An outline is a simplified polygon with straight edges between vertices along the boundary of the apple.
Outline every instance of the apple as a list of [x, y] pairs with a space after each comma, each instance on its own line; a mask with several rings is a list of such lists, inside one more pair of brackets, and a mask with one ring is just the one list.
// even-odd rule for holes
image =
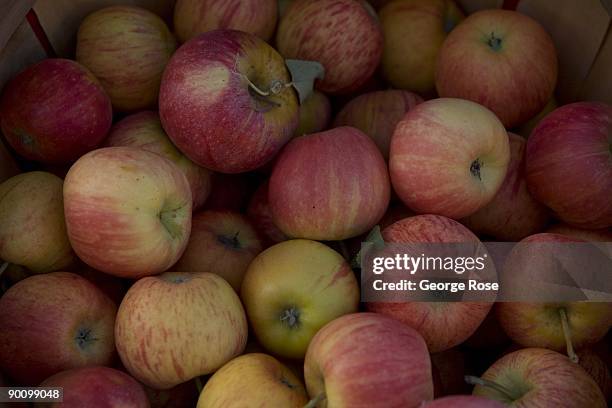
[[312, 340], [305, 358], [304, 369], [306, 386], [309, 394], [313, 399], [326, 400], [327, 407], [351, 407], [388, 408], [392, 407], [415, 408], [420, 407], [422, 402], [433, 399], [433, 386], [431, 372], [431, 365], [426, 345], [421, 336], [413, 329], [383, 315], [370, 313], [356, 313], [343, 316], [325, 325]]
[[526, 156], [526, 176], [529, 189], [535, 198], [551, 208], [561, 220], [570, 225], [582, 228], [595, 229], [612, 227], [612, 140], [610, 136], [612, 129], [612, 105], [595, 102], [578, 102], [558, 108], [544, 118], [533, 131], [527, 143]]
[[[380, 313], [390, 316], [415, 329], [423, 336], [430, 352], [435, 353], [447, 350], [462, 343], [470, 337], [484, 320], [492, 306], [491, 302], [425, 302], [412, 301], [403, 303], [380, 302], [370, 302], [365, 305], [369, 311]], [[386, 243], [450, 243], [479, 242], [478, 238], [470, 231], [458, 222], [442, 216], [434, 215], [420, 215], [401, 220], [384, 229], [381, 234]]]
[[269, 202], [274, 222], [282, 232], [291, 237], [321, 240], [341, 240], [359, 235], [371, 229], [385, 213], [390, 197], [390, 188], [386, 164], [382, 155], [372, 140], [362, 132], [352, 127], [340, 127], [334, 129], [295, 138], [284, 148], [276, 162], [269, 183]]
[[71, 369], [54, 374], [41, 383], [39, 387], [61, 387], [63, 391], [63, 398], [62, 402], [47, 404], [39, 404], [47, 407], [80, 408], [84, 407], [115, 408], [125, 407], [138, 408], [150, 408], [147, 396], [141, 384], [124, 372], [109, 367], [97, 366], [91, 366]]
[[75, 274], [64, 272], [51, 273], [31, 276], [15, 284], [0, 299], [0, 368], [20, 385], [36, 385], [46, 378], [60, 371], [90, 365], [108, 365], [112, 362], [115, 350], [113, 332], [116, 309], [115, 304], [89, 281]]
[[260, 185], [251, 198], [247, 210], [247, 216], [254, 226], [260, 235], [266, 247], [289, 239], [274, 223], [268, 199], [268, 190], [269, 182], [266, 181]]
[[214, 372], [229, 360], [242, 353], [247, 340], [247, 320], [240, 300], [230, 285], [219, 276], [208, 273], [167, 272], [160, 275], [140, 279], [129, 289], [118, 310], [115, 328], [116, 347], [122, 362], [130, 374], [147, 386], [158, 389], [168, 389], [199, 376]]
[[187, 179], [176, 165], [159, 155], [134, 147], [108, 147], [93, 151], [81, 157], [69, 170], [64, 183], [64, 207], [67, 229], [71, 244], [80, 259], [95, 269], [117, 276], [134, 278], [159, 273], [166, 270], [178, 260], [187, 244], [191, 225], [192, 197]]
[[505, 405], [497, 401], [485, 397], [466, 395], [453, 395], [437, 399], [423, 404], [420, 408], [504, 408]]
[[525, 154], [526, 142], [524, 138], [512, 133], [508, 133], [510, 150], [510, 160], [505, 178], [497, 193], [490, 202], [476, 212], [460, 221], [474, 232], [495, 238], [502, 241], [518, 241], [543, 229], [549, 220], [548, 209], [532, 197], [528, 190], [525, 175]]
[[319, 90], [327, 93], [336, 94], [348, 93], [359, 88], [373, 75], [381, 59], [383, 38], [375, 12], [365, 0], [296, 0], [291, 3], [280, 20], [276, 36], [277, 49], [285, 58], [318, 61], [325, 67], [325, 77], [316, 84]]
[[607, 406], [605, 399], [593, 379], [578, 365], [569, 360], [566, 356], [550, 350], [535, 348], [527, 348], [505, 355], [493, 364], [482, 376], [482, 381], [473, 381], [479, 383], [484, 381], [484, 385], [476, 385], [472, 394], [498, 400], [507, 405], [527, 407], [556, 407], [571, 408], [576, 407], [603, 408]]
[[476, 103], [465, 100], [449, 98], [440, 98], [421, 103], [409, 111], [396, 127], [391, 140], [389, 167], [392, 185], [399, 198], [409, 207], [418, 213], [437, 214], [452, 218], [461, 218], [471, 215], [491, 201], [503, 183], [510, 159], [508, 136], [503, 126], [491, 111]]
[[360, 95], [348, 102], [336, 116], [333, 123], [333, 127], [351, 126], [360, 130], [373, 139], [383, 155], [388, 160], [390, 142], [397, 123], [404, 117], [406, 112], [423, 102], [422, 98], [416, 94], [408, 91], [394, 90], [384, 90], [371, 92]]
[[153, 107], [157, 104], [161, 77], [165, 67], [176, 48], [176, 41], [163, 20], [153, 13], [140, 7], [128, 6], [111, 6], [96, 11], [85, 18], [78, 29], [76, 49], [76, 60], [91, 70], [95, 76], [99, 78], [104, 88], [109, 95], [114, 108], [120, 111], [132, 111]]
[[174, 27], [178, 38], [181, 42], [185, 42], [201, 33], [221, 28], [239, 30], [256, 35], [265, 41], [270, 40], [276, 27], [277, 15], [277, 0], [177, 0], [174, 10]]
[[514, 11], [498, 9], [481, 10], [470, 15], [450, 33], [440, 49], [436, 66], [435, 82], [438, 93], [441, 97], [452, 97], [470, 100], [481, 104], [492, 110], [507, 128], [512, 128], [525, 122], [541, 111], [553, 95], [557, 79], [558, 67], [556, 51], [550, 36], [538, 22], [527, 15]]
[[36, 171], [17, 175], [0, 184], [0, 258], [6, 262], [17, 264], [23, 266], [36, 273], [41, 273], [59, 270], [67, 267], [73, 263], [74, 257], [67, 233], [64, 219], [62, 190], [63, 182], [59, 177], [45, 172]]
[[269, 351], [279, 356], [298, 359], [304, 357], [310, 340], [321, 327], [330, 321], [344, 314], [356, 312], [359, 304], [359, 289], [357, 281], [348, 264], [341, 255], [322, 243], [308, 240], [289, 240], [270, 247], [257, 256], [250, 264], [242, 284], [241, 295], [251, 326], [260, 344]]
[[610, 369], [598, 354], [594, 351], [588, 348], [585, 348], [577, 352], [580, 366], [594, 379], [607, 401], [612, 400], [612, 377], [610, 373]]
[[384, 39], [382, 59], [382, 73], [389, 84], [396, 88], [411, 90], [426, 95], [431, 95], [435, 93], [435, 84], [434, 77], [438, 54], [448, 33], [464, 18], [463, 14], [452, 0], [406, 0], [389, 2], [378, 11]]
[[110, 101], [101, 84], [88, 69], [76, 62], [65, 59], [46, 59], [24, 69], [7, 83], [0, 99], [0, 128], [7, 141], [17, 153], [27, 159], [46, 163], [63, 164], [71, 162], [99, 145], [107, 134], [112, 124], [112, 109]]
[[545, 232], [547, 233], [558, 234], [590, 242], [612, 242], [612, 231], [609, 229], [599, 229], [593, 230], [577, 228], [566, 224], [560, 223], [549, 227]]
[[163, 129], [157, 112], [143, 111], [128, 116], [115, 124], [105, 142], [106, 146], [129, 146], [136, 147], [159, 154], [177, 165], [186, 176], [191, 188], [193, 200], [193, 208], [196, 209], [202, 206], [210, 194], [211, 188], [211, 172], [206, 169], [195, 164], [180, 152], [172, 143]]
[[159, 101], [159, 111], [163, 127], [177, 147], [197, 164], [215, 171], [226, 173], [238, 173], [253, 170], [267, 163], [292, 136], [298, 121], [298, 101], [296, 93], [291, 87], [286, 86], [291, 80], [283, 59], [273, 48], [255, 35], [233, 30], [215, 30], [200, 35], [185, 43], [172, 57], [163, 75]]
[[270, 406], [292, 408], [302, 408], [308, 401], [306, 391], [301, 381], [285, 366], [273, 357], [262, 353], [250, 353], [235, 358], [226, 364], [209, 379], [201, 393], [197, 404], [197, 408], [221, 408], [233, 406]]
[[327, 129], [331, 119], [331, 105], [328, 97], [323, 93], [315, 90], [299, 107], [299, 120], [298, 125], [294, 133], [295, 136], [299, 136], [312, 133], [320, 132]]
[[4, 144], [2, 140], [0, 140], [0, 183], [20, 173], [20, 171], [18, 166], [11, 154], [7, 149]]
[[243, 278], [250, 263], [263, 249], [257, 233], [246, 217], [238, 213], [227, 211], [204, 211], [193, 215], [192, 220], [191, 234], [186, 248], [182, 256], [172, 268], [173, 271], [196, 272], [206, 272], [213, 273], [222, 277], [239, 293]]
[[556, 100], [553, 96], [539, 113], [526, 122], [521, 125], [516, 129], [516, 133], [523, 137], [527, 139], [531, 134], [533, 130], [538, 125], [540, 121], [559, 106]]
[[196, 404], [200, 393], [196, 379], [182, 383], [167, 390], [158, 390], [148, 387], [144, 387], [150, 403], [151, 408], [177, 408], [194, 407]]

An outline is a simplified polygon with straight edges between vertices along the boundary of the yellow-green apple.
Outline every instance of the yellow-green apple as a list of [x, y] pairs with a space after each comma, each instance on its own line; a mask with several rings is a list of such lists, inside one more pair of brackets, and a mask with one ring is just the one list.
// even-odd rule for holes
[[553, 96], [541, 111], [536, 115], [526, 122], [521, 125], [516, 129], [516, 133], [520, 135], [525, 138], [528, 138], [531, 134], [533, 130], [538, 125], [540, 121], [559, 106], [555, 98]]
[[138, 408], [149, 408], [149, 402], [142, 385], [129, 375], [116, 369], [102, 366], [91, 366], [66, 370], [53, 375], [41, 383], [39, 387], [61, 387], [63, 391], [63, 398], [61, 402], [47, 403], [41, 403], [40, 406], [58, 408], [81, 408], [85, 407], [94, 408], [119, 408], [123, 407]]
[[437, 214], [452, 218], [461, 218], [471, 215], [491, 201], [503, 182], [510, 159], [508, 136], [502, 124], [491, 111], [476, 103], [465, 100], [450, 98], [440, 98], [421, 103], [409, 111], [397, 125], [391, 140], [389, 167], [394, 191], [407, 206], [418, 213]]
[[190, 187], [185, 176], [175, 164], [157, 154], [133, 147], [108, 147], [93, 151], [83, 156], [70, 168], [64, 183], [64, 207], [68, 236], [77, 256], [91, 267], [116, 276], [133, 278], [164, 272], [178, 260], [187, 244], [191, 225], [192, 199]]
[[323, 406], [339, 408], [349, 407], [388, 408], [394, 407], [413, 408], [420, 407], [423, 401], [433, 400], [433, 389], [430, 360], [426, 345], [422, 338], [415, 330], [388, 317], [372, 313], [357, 313], [343, 316], [330, 322], [319, 331], [313, 339], [306, 355], [304, 367], [306, 387], [312, 399], [323, 399], [327, 402]]
[[[402, 303], [380, 302], [370, 302], [366, 305], [368, 310], [390, 316], [414, 328], [423, 336], [430, 352], [435, 353], [447, 350], [462, 343], [472, 335], [485, 318], [492, 306], [491, 302], [423, 302], [411, 301]], [[381, 234], [386, 243], [457, 243], [479, 242], [478, 238], [468, 229], [456, 221], [442, 216], [434, 215], [420, 215], [401, 220], [384, 229]]]
[[65, 59], [46, 59], [23, 70], [6, 84], [0, 100], [0, 127], [7, 141], [18, 154], [28, 159], [46, 163], [63, 164], [71, 162], [99, 145], [107, 134], [112, 124], [112, 108], [109, 98], [100, 83], [88, 69], [76, 62]]
[[573, 408], [578, 407], [601, 408], [606, 407], [606, 402], [600, 390], [594, 380], [585, 372], [583, 368], [571, 361], [565, 356], [554, 351], [537, 348], [528, 348], [513, 352], [502, 357], [486, 370], [481, 379], [475, 381], [485, 385], [476, 385], [472, 394], [498, 400], [508, 406], [523, 407], [538, 407]]
[[434, 76], [438, 54], [447, 35], [463, 18], [463, 14], [452, 0], [403, 0], [388, 2], [379, 12], [379, 16], [383, 34], [382, 72], [385, 78], [393, 87], [418, 92], [424, 95], [431, 95], [435, 93], [435, 85]]
[[177, 0], [174, 10], [174, 28], [180, 42], [185, 42], [199, 34], [217, 29], [235, 29], [256, 35], [267, 42], [272, 36], [276, 27], [278, 7], [277, 0]]
[[384, 90], [371, 92], [360, 95], [348, 102], [336, 116], [333, 123], [333, 127], [350, 126], [357, 128], [373, 139], [386, 160], [389, 156], [389, 148], [392, 136], [396, 126], [409, 110], [423, 101], [421, 97], [412, 92], [399, 90]]
[[612, 397], [612, 377], [610, 373], [610, 369], [599, 355], [594, 350], [587, 348], [585, 348], [577, 352], [580, 366], [593, 378], [599, 387], [607, 401], [611, 401]]
[[235, 406], [302, 408], [308, 401], [307, 393], [301, 381], [285, 366], [273, 357], [262, 353], [250, 353], [238, 357], [230, 361], [217, 371], [207, 382], [199, 397], [197, 408], [221, 408]]
[[206, 169], [195, 164], [179, 151], [171, 142], [162, 127], [158, 114], [152, 111], [143, 111], [124, 118], [113, 126], [110, 133], [105, 142], [106, 146], [132, 146], [156, 153], [168, 159], [177, 165], [186, 176], [191, 188], [193, 201], [193, 208], [196, 209], [203, 205], [211, 192], [211, 172]]
[[526, 157], [526, 176], [529, 189], [535, 198], [551, 208], [561, 220], [573, 226], [591, 229], [612, 227], [612, 148], [612, 105], [595, 102], [578, 102], [558, 108], [544, 118], [533, 131], [527, 142]]
[[251, 198], [247, 210], [247, 215], [261, 237], [266, 247], [289, 239], [276, 225], [273, 220], [268, 198], [268, 190], [269, 182], [266, 181], [260, 185]]
[[418, 408], [503, 408], [507, 406], [497, 401], [486, 397], [467, 395], [452, 395], [436, 399], [430, 402], [427, 402]]
[[359, 88], [373, 75], [380, 61], [382, 52], [382, 33], [374, 11], [365, 0], [296, 0], [289, 5], [284, 15], [280, 20], [276, 36], [277, 49], [285, 58], [318, 61], [325, 67], [324, 79], [318, 81], [316, 86], [321, 91], [333, 94], [348, 93]]
[[299, 107], [299, 118], [298, 125], [294, 133], [295, 136], [319, 132], [327, 129], [331, 119], [331, 105], [328, 97], [323, 93], [315, 90]]
[[229, 360], [242, 353], [247, 341], [247, 320], [240, 300], [230, 285], [219, 276], [208, 273], [167, 272], [160, 275], [140, 279], [130, 288], [119, 307], [115, 328], [115, 343], [122, 362], [130, 374], [146, 385], [158, 389], [168, 389], [193, 378], [214, 372]]
[[77, 36], [76, 60], [91, 70], [99, 79], [110, 98], [114, 108], [121, 111], [132, 111], [152, 107], [157, 104], [161, 77], [165, 67], [176, 48], [176, 41], [163, 20], [153, 13], [142, 8], [131, 6], [111, 6], [99, 10], [87, 16], [80, 25]]
[[197, 379], [182, 383], [176, 386], [166, 390], [159, 390], [144, 386], [150, 403], [150, 408], [178, 408], [193, 407], [196, 405], [200, 392], [198, 389]]
[[356, 236], [370, 230], [384, 214], [388, 205], [390, 196], [390, 186], [386, 163], [382, 155], [375, 144], [367, 135], [352, 127], [340, 127], [326, 131], [298, 137], [292, 140], [283, 150], [276, 161], [269, 183], [269, 203], [275, 224], [287, 235], [291, 237], [321, 240], [340, 240]]
[[20, 172], [19, 168], [15, 160], [5, 146], [2, 140], [0, 140], [0, 183], [4, 182], [7, 179], [16, 175]]
[[526, 142], [524, 138], [512, 133], [508, 133], [510, 150], [510, 160], [505, 178], [497, 193], [489, 203], [468, 217], [460, 220], [465, 225], [477, 234], [482, 234], [503, 241], [517, 241], [542, 230], [549, 220], [549, 213], [547, 208], [532, 197], [528, 190], [525, 175], [525, 154]]
[[29, 277], [12, 286], [0, 299], [0, 368], [20, 385], [36, 385], [46, 378], [60, 371], [90, 365], [109, 365], [112, 361], [115, 353], [113, 331], [116, 309], [116, 305], [103, 293], [89, 281], [75, 274], [64, 272], [52, 272]]
[[291, 82], [290, 75], [280, 54], [264, 41], [254, 35], [238, 31], [221, 29], [204, 33], [185, 43], [172, 57], [163, 75], [159, 103], [159, 111], [163, 126], [174, 144], [192, 160], [201, 166], [224, 173], [238, 173], [256, 169], [269, 161], [292, 136], [298, 121], [298, 101], [296, 91], [286, 85]]
[[250, 197], [257, 185], [254, 181], [251, 173], [233, 174], [213, 173], [211, 179], [211, 192], [205, 204], [204, 209], [209, 210], [229, 210], [241, 212], [246, 208]]
[[36, 273], [55, 271], [68, 267], [75, 260], [67, 234], [64, 216], [63, 189], [63, 181], [58, 177], [46, 172], [35, 171], [19, 174], [3, 182], [0, 186], [0, 258], [6, 262], [21, 265]]
[[241, 296], [252, 328], [261, 345], [276, 355], [292, 358], [303, 358], [309, 343], [317, 331], [328, 322], [342, 315], [357, 311], [359, 303], [359, 289], [357, 281], [348, 264], [341, 255], [322, 243], [308, 240], [289, 240], [275, 245], [262, 252], [251, 263], [244, 278], [241, 291]]
[[191, 234], [186, 248], [182, 256], [172, 268], [173, 271], [196, 272], [206, 272], [213, 273], [222, 277], [239, 293], [243, 278], [250, 263], [263, 249], [257, 233], [247, 218], [241, 214], [228, 211], [204, 211], [193, 215], [192, 220]]
[[440, 49], [436, 66], [435, 81], [438, 94], [442, 97], [455, 97], [469, 100], [482, 104], [494, 112], [508, 129], [525, 122], [541, 111], [551, 98], [556, 84], [558, 67], [555, 47], [550, 36], [540, 24], [529, 16], [511, 10], [491, 9], [477, 12], [469, 16], [454, 29], [450, 33]]

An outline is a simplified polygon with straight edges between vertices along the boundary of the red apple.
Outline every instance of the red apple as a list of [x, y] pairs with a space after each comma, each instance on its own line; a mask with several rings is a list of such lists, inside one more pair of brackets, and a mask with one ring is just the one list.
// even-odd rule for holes
[[420, 407], [422, 402], [433, 399], [433, 387], [431, 373], [431, 365], [426, 345], [421, 336], [411, 328], [385, 316], [371, 313], [356, 313], [341, 317], [327, 324], [315, 335], [307, 351], [304, 367], [307, 390], [311, 398], [325, 399], [327, 407], [412, 408]]
[[61, 387], [63, 391], [63, 401], [44, 405], [48, 407], [77, 408], [87, 407], [92, 408], [118, 408], [122, 407], [139, 408], [149, 408], [149, 403], [143, 387], [134, 379], [121, 371], [111, 368], [99, 366], [90, 366], [62, 371], [48, 378], [40, 384], [40, 387]]
[[595, 102], [578, 102], [558, 108], [544, 118], [533, 131], [527, 143], [526, 158], [526, 175], [529, 189], [535, 198], [551, 208], [564, 222], [577, 227], [593, 229], [612, 227], [612, 148], [612, 106]]
[[390, 190], [386, 165], [381, 153], [370, 138], [357, 129], [349, 127], [340, 127], [328, 131], [297, 137], [290, 142], [279, 156], [270, 179], [269, 190], [269, 202], [275, 224], [288, 236], [320, 240], [340, 240], [356, 236], [370, 230], [378, 222], [385, 212], [389, 202]]
[[2, 140], [0, 140], [0, 183], [4, 182], [7, 179], [16, 175], [20, 172], [19, 168], [17, 164], [5, 146]]
[[440, 97], [454, 97], [470, 100], [481, 104], [493, 111], [507, 128], [512, 128], [525, 122], [540, 112], [551, 98], [556, 84], [558, 67], [555, 47], [550, 36], [540, 24], [529, 16], [511, 10], [491, 9], [477, 12], [469, 16], [452, 31], [444, 42], [438, 56], [436, 72], [436, 87]]
[[299, 107], [299, 120], [298, 125], [294, 133], [295, 136], [299, 136], [312, 133], [320, 132], [327, 129], [331, 119], [331, 105], [327, 96], [323, 93], [315, 90]]
[[317, 83], [317, 88], [322, 91], [334, 94], [347, 93], [360, 87], [372, 76], [380, 61], [382, 52], [382, 34], [374, 11], [365, 0], [296, 0], [289, 5], [279, 24], [276, 36], [277, 49], [285, 58], [318, 61], [325, 67], [325, 77]]
[[192, 200], [190, 188], [186, 178], [177, 166], [159, 155], [135, 147], [108, 147], [91, 152], [81, 158], [71, 167], [64, 184], [64, 204], [68, 236], [77, 255], [91, 267], [116, 276], [134, 278], [158, 273], [166, 270], [176, 262], [186, 247], [190, 232], [191, 222]]
[[608, 228], [592, 230], [578, 228], [562, 223], [550, 227], [544, 232], [548, 233], [564, 235], [568, 237], [591, 242], [596, 246], [606, 253], [612, 258], [612, 247], [610, 243], [612, 242], [612, 230]]
[[503, 183], [510, 157], [508, 137], [505, 129], [492, 112], [480, 105], [466, 100], [443, 98], [428, 101], [418, 105], [409, 111], [396, 127], [391, 142], [389, 167], [394, 190], [406, 205], [418, 213], [428, 213], [442, 215], [452, 218], [461, 218], [471, 215], [491, 201]]
[[31, 276], [12, 286], [0, 299], [0, 368], [21, 385], [36, 385], [49, 376], [63, 370], [90, 365], [109, 365], [114, 355], [114, 345], [113, 328], [116, 310], [115, 304], [88, 280], [72, 273], [62, 272], [51, 273]]
[[586, 348], [577, 352], [580, 366], [592, 377], [599, 387], [607, 401], [611, 401], [612, 397], [612, 377], [610, 373], [610, 369], [598, 354], [591, 349]]
[[124, 365], [133, 376], [147, 386], [158, 389], [168, 389], [199, 376], [211, 373], [242, 352], [245, 346], [247, 337], [247, 320], [240, 300], [229, 284], [217, 275], [206, 273], [167, 272], [158, 276], [141, 278], [129, 289], [119, 308], [115, 329], [116, 347]]
[[497, 193], [489, 203], [479, 210], [461, 221], [465, 225], [473, 231], [479, 234], [483, 234], [504, 241], [518, 241], [543, 229], [549, 218], [548, 209], [534, 199], [528, 191], [525, 176], [525, 154], [526, 142], [524, 138], [512, 133], [508, 133], [510, 149], [510, 160], [504, 181]]
[[80, 25], [77, 36], [76, 60], [91, 70], [100, 81], [109, 95], [114, 108], [121, 111], [131, 111], [153, 107], [157, 104], [162, 73], [176, 47], [176, 41], [163, 20], [153, 13], [140, 7], [128, 6], [111, 6], [96, 11], [85, 18]]
[[334, 120], [333, 127], [352, 126], [362, 131], [373, 139], [387, 160], [389, 156], [389, 148], [392, 136], [396, 126], [408, 111], [423, 101], [421, 97], [414, 93], [408, 91], [394, 90], [368, 92], [358, 96], [347, 103], [337, 115]]
[[164, 73], [162, 81], [159, 102], [159, 109], [163, 127], [177, 147], [197, 164], [213, 170], [228, 173], [238, 173], [252, 170], [267, 163], [292, 136], [298, 122], [298, 101], [294, 89], [283, 85], [292, 81], [283, 59], [272, 47], [254, 35], [232, 30], [216, 30], [199, 35], [186, 43], [174, 54]]
[[0, 102], [0, 127], [8, 142], [18, 154], [30, 160], [59, 164], [69, 163], [99, 145], [110, 129], [112, 122], [112, 108], [109, 98], [99, 82], [88, 69], [76, 62], [65, 59], [46, 59], [25, 69], [6, 84]]
[[251, 198], [247, 211], [249, 219], [257, 230], [267, 246], [272, 245], [287, 240], [288, 238], [276, 225], [273, 220], [271, 211], [268, 200], [268, 192], [269, 182], [267, 181], [260, 185]]
[[497, 401], [485, 397], [464, 395], [454, 395], [433, 400], [433, 401], [424, 404], [419, 408], [504, 408], [505, 405]]
[[210, 194], [211, 188], [211, 172], [195, 164], [180, 152], [172, 143], [163, 129], [157, 112], [144, 111], [126, 117], [113, 126], [109, 135], [105, 142], [106, 146], [129, 146], [136, 147], [159, 154], [176, 164], [185, 175], [190, 185], [193, 199], [193, 208], [196, 209], [202, 206]]
[[239, 30], [256, 35], [266, 41], [271, 38], [276, 26], [277, 16], [277, 1], [271, 0], [177, 0], [174, 11], [174, 26], [178, 38], [181, 42], [185, 42], [199, 34], [219, 28]]
[[[373, 302], [367, 303], [367, 310], [390, 316], [414, 328], [423, 336], [431, 353], [435, 353], [447, 350], [462, 343], [472, 335], [485, 318], [492, 306], [490, 302], [412, 302], [399, 303], [383, 302]], [[432, 215], [421, 215], [404, 219], [393, 224], [381, 232], [386, 243], [448, 243], [479, 242], [477, 237], [462, 225], [451, 219], [442, 216]]]
[[191, 233], [187, 246], [182, 256], [172, 268], [173, 271], [197, 272], [206, 272], [213, 273], [222, 277], [239, 293], [243, 278], [250, 263], [263, 249], [259, 237], [247, 218], [241, 214], [227, 211], [204, 211], [193, 215]]

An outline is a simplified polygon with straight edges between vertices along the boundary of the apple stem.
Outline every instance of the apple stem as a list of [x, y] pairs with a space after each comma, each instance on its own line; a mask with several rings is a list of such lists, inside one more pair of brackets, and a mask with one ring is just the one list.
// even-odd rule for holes
[[251, 89], [261, 96], [267, 96], [279, 94], [283, 89], [289, 87], [293, 86], [293, 82], [286, 83], [281, 82], [283, 81], [277, 80], [272, 80], [270, 88], [268, 91], [265, 91], [256, 86], [252, 81], [250, 81], [248, 77], [242, 74], [241, 74], [248, 84]]
[[490, 388], [495, 390], [502, 394], [511, 401], [515, 401], [516, 399], [513, 394], [513, 392], [504, 386], [496, 382], [484, 379], [474, 376], [468, 375], [464, 377], [466, 383], [473, 385], [478, 385]]
[[571, 361], [575, 363], [579, 363], [579, 358], [575, 352], [573, 346], [571, 338], [571, 333], [568, 320], [567, 315], [565, 308], [560, 308], [559, 311], [560, 317], [564, 338], [565, 338], [567, 354]]
[[322, 392], [316, 396], [309, 401], [303, 408], [315, 408], [321, 402], [326, 399], [326, 393], [324, 392]]
[[201, 380], [202, 379], [198, 376], [199, 377], [195, 377], [195, 384], [199, 394], [202, 392], [203, 386]]
[[0, 266], [0, 278], [2, 275], [9, 265], [9, 262], [5, 261]]

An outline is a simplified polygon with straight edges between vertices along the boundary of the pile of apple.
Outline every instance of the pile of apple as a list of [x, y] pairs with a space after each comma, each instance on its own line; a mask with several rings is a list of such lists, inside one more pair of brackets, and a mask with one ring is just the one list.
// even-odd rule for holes
[[[612, 105], [587, 101], [558, 106], [553, 98], [558, 71], [555, 44], [535, 20], [512, 10], [485, 10], [466, 17], [451, 0], [292, 0], [177, 0], [172, 24], [137, 6], [113, 6], [93, 12], [79, 26], [74, 60], [49, 58], [24, 69], [5, 85], [0, 98], [0, 125], [7, 148], [0, 144], [0, 247], [2, 294], [0, 301], [0, 368], [3, 385], [64, 387], [64, 407], [359, 407], [496, 408], [507, 404], [524, 407], [605, 407], [611, 395], [610, 351], [605, 341], [612, 323], [612, 304], [600, 302], [521, 303], [461, 302], [360, 303], [359, 283], [351, 262], [368, 232], [380, 226], [385, 242], [466, 242], [482, 240], [552, 242], [612, 241]], [[289, 60], [316, 61], [324, 68], [313, 85], [289, 70]]]

